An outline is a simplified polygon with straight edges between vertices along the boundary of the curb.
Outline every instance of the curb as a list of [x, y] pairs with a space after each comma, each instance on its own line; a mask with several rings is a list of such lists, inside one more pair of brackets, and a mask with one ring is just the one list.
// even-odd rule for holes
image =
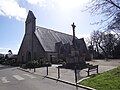
[[[96, 90], [96, 89], [82, 85], [74, 84], [76, 83], [68, 82], [69, 81], [61, 80], [61, 79], [57, 79], [53, 77], [50, 77], [50, 76], [44, 76], [37, 73], [34, 73], [24, 69], [23, 69], [19, 67], [17, 69], [22, 70], [22, 71], [28, 72], [28, 73], [34, 74], [34, 75], [42, 76], [42, 77], [45, 77], [53, 80], [56, 80], [56, 81], [63, 82], [63, 83], [66, 83], [66, 84], [73, 85], [73, 86], [80, 87], [80, 88], [83, 88], [88, 90]], [[77, 82], [81, 82], [83, 80], [87, 79], [87, 78], [85, 78]], [[89, 78], [89, 77], [88, 77]]]
[[91, 77], [87, 77], [83, 78], [76, 82], [79, 83], [80, 83], [80, 82], [89, 78]]

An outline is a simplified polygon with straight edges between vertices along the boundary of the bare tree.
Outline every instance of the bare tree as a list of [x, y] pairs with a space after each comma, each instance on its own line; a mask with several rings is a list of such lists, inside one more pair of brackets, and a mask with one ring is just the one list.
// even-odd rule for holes
[[98, 30], [97, 31], [93, 31], [93, 33], [91, 35], [91, 45], [93, 45], [97, 53], [99, 53], [99, 44], [102, 40], [102, 35], [101, 37], [102, 33], [102, 32]]
[[112, 58], [113, 56], [113, 54], [114, 48], [117, 43], [117, 37], [114, 35], [116, 34], [106, 33], [104, 35], [103, 43], [102, 47], [103, 47], [106, 53], [108, 58]]
[[117, 45], [117, 39], [116, 35], [109, 32], [94, 31], [91, 35], [91, 44], [94, 48], [94, 49], [97, 53], [98, 54], [102, 53], [99, 51], [102, 51], [105, 57], [108, 58], [108, 56], [111, 56], [112, 58], [113, 54], [114, 53], [112, 53], [114, 49], [114, 46]]
[[116, 14], [116, 15], [108, 26], [108, 30], [118, 30], [116, 31], [120, 30], [120, 12]]
[[99, 15], [103, 15], [108, 17], [106, 18], [109, 18], [115, 15], [115, 14], [120, 12], [120, 0], [90, 0], [89, 5], [88, 7], [87, 5], [87, 9], [89, 9], [92, 14]]
[[115, 24], [118, 20], [119, 19], [115, 20], [116, 15], [117, 17], [120, 12], [120, 0], [90, 0], [90, 1], [87, 6], [87, 10], [89, 10], [91, 14], [96, 15], [100, 15], [104, 16], [100, 21], [93, 23], [96, 24], [102, 24], [103, 22], [107, 22], [106, 26], [105, 24], [106, 28], [104, 29], [108, 28], [108, 24], [110, 26], [111, 21], [114, 21]]
[[[102, 50], [105, 56], [105, 57], [108, 57], [108, 54], [110, 54], [112, 52], [112, 50], [116, 41], [116, 43], [119, 42], [120, 39], [120, 34], [119, 33], [120, 33], [120, 0], [90, 0], [90, 2], [88, 3], [88, 5], [87, 5], [87, 10], [89, 10], [92, 15], [98, 15], [99, 16], [100, 15], [101, 16], [102, 14], [103, 18], [100, 19], [99, 21], [92, 24], [98, 24], [101, 25], [99, 30], [95, 31], [91, 34], [91, 42], [95, 49], [96, 49], [97, 52], [99, 52], [100, 51], [100, 49]], [[116, 32], [115, 34], [110, 33], [110, 31]], [[101, 30], [101, 29], [104, 30], [104, 32], [98, 31]], [[103, 24], [104, 25], [104, 27], [101, 24]], [[109, 33], [107, 31], [109, 31]], [[117, 34], [117, 37], [116, 37]], [[107, 33], [106, 32], [107, 32]]]

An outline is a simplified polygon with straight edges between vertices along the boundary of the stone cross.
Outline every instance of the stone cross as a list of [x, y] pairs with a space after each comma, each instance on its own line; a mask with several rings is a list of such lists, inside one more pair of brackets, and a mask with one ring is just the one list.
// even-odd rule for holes
[[73, 39], [72, 44], [73, 42], [73, 47], [75, 47], [75, 27], [76, 27], [74, 23], [74, 21], [72, 25], [71, 25], [73, 29]]

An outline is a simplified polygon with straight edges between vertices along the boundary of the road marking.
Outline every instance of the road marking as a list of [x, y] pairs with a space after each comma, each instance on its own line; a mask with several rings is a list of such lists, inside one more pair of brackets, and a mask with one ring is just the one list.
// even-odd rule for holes
[[18, 80], [24, 80], [24, 78], [18, 75], [14, 75], [12, 76]]
[[1, 77], [2, 83], [8, 83], [11, 82], [7, 80], [6, 77]]
[[30, 79], [36, 78], [36, 77], [29, 74], [22, 74], [29, 77], [32, 78]]

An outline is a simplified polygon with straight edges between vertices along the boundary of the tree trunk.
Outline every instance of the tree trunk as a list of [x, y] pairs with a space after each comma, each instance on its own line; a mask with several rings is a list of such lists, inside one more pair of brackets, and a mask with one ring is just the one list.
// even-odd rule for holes
[[96, 48], [98, 54], [99, 52], [98, 45], [96, 43]]
[[99, 43], [99, 46], [102, 50], [104, 54], [106, 59], [108, 59], [108, 56], [106, 52], [102, 46], [101, 47]]

